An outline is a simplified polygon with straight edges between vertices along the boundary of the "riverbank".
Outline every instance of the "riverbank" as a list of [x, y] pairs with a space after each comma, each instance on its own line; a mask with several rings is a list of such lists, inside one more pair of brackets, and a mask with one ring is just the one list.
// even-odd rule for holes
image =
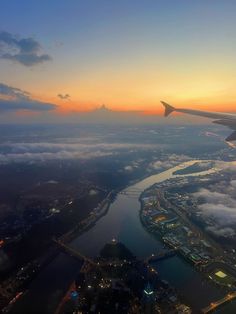
[[[221, 292], [222, 296], [211, 300], [215, 308], [222, 308], [224, 304], [234, 299], [227, 296], [233, 293], [235, 286], [235, 270], [223, 260], [224, 253], [223, 249], [213, 245], [214, 241], [209, 242], [209, 236], [204, 236], [204, 232], [192, 223], [181, 210], [181, 203], [187, 201], [176, 193], [176, 188], [181, 182], [178, 178], [160, 185], [156, 184], [146, 189], [141, 195], [139, 199], [141, 206], [139, 214], [140, 221], [145, 229], [160, 240], [164, 245], [174, 250], [181, 258], [189, 263], [189, 265], [200, 273], [210, 285], [214, 285]], [[175, 192], [173, 197], [169, 192], [174, 186]], [[211, 309], [211, 302], [202, 310]], [[191, 180], [191, 184], [197, 184], [197, 178]], [[190, 184], [185, 178], [183, 187]], [[171, 201], [167, 200], [165, 196], [167, 194]], [[224, 277], [218, 277], [222, 275]]]

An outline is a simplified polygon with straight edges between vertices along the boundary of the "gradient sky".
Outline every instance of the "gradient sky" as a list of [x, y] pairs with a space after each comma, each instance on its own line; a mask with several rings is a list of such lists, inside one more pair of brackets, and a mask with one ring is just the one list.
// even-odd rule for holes
[[[236, 111], [236, 0], [200, 0], [196, 1], [184, 0], [121, 0], [117, 1], [103, 0], [0, 0], [0, 31], [9, 33], [19, 39], [32, 38], [42, 46], [41, 54], [45, 54], [52, 59], [33, 65], [25, 65], [12, 59], [0, 56], [0, 83], [29, 92], [31, 98], [39, 101], [58, 105], [58, 109], [62, 114], [71, 110], [82, 111], [93, 109], [104, 103], [110, 108], [116, 110], [143, 110], [149, 112], [158, 112], [162, 109], [159, 101], [162, 99], [179, 106], [219, 111]], [[59, 99], [58, 94], [71, 96], [64, 99]]]

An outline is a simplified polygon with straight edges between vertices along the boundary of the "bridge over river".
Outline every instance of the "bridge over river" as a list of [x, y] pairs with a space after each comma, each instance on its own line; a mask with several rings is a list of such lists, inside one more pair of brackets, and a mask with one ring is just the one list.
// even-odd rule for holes
[[222, 305], [226, 303], [231, 301], [236, 298], [236, 290], [235, 292], [231, 292], [227, 294], [224, 298], [220, 299], [217, 301], [213, 302], [208, 306], [202, 310], [202, 313], [205, 314], [213, 312], [215, 310]]

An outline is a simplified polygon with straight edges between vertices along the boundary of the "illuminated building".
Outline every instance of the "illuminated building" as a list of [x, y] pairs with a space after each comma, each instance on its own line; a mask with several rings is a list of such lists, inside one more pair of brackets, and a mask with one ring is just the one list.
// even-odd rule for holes
[[155, 312], [155, 295], [154, 291], [151, 286], [149, 282], [148, 282], [143, 291], [143, 296], [142, 300], [143, 312], [145, 314], [154, 314]]

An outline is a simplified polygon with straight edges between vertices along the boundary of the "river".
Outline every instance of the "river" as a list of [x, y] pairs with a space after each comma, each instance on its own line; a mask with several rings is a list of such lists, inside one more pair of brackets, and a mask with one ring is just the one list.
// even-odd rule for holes
[[[175, 177], [200, 176], [212, 173], [218, 170], [216, 168], [192, 174], [178, 175], [172, 175], [175, 171], [185, 168], [196, 163], [196, 160], [192, 160], [147, 178], [129, 186], [122, 191], [111, 205], [108, 212], [105, 216], [98, 220], [94, 227], [93, 227], [72, 241], [71, 246], [88, 256], [96, 256], [104, 244], [112, 240], [113, 238], [124, 243], [137, 257], [145, 257], [157, 252], [163, 245], [160, 239], [146, 231], [140, 221], [139, 216], [140, 207], [139, 196], [141, 192], [152, 185]], [[52, 263], [45, 268], [31, 284], [28, 291], [14, 307], [12, 313], [52, 313], [59, 299], [62, 295], [79, 270], [80, 265], [73, 259], [61, 253]], [[171, 258], [157, 262], [155, 266], [161, 278], [165, 279], [178, 289], [183, 298], [185, 303], [195, 308], [197, 312], [214, 300], [223, 296], [224, 292], [207, 280], [189, 264], [180, 257], [176, 256]]]

